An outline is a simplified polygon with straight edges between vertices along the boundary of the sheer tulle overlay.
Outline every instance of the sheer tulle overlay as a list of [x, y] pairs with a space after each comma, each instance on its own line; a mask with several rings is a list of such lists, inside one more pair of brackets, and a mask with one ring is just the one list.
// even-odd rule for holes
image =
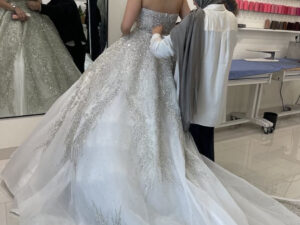
[[153, 25], [163, 24], [168, 33], [175, 23], [178, 15], [163, 14], [143, 9], [134, 32], [130, 36], [122, 38], [103, 53], [89, 69], [52, 107], [36, 130], [22, 147], [17, 151], [4, 171], [3, 178], [18, 203], [22, 225], [293, 225], [300, 224], [300, 219], [280, 204], [243, 180], [233, 175], [206, 159], [200, 156], [190, 136], [182, 131], [182, 127], [173, 77], [172, 60], [156, 60], [149, 52], [150, 32]]

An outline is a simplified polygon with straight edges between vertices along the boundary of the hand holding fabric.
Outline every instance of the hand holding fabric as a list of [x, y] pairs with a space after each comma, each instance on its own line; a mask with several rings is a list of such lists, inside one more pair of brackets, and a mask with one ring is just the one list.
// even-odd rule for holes
[[17, 7], [16, 6], [14, 14], [16, 15], [16, 18], [12, 18], [15, 19], [22, 21], [26, 21], [28, 18], [28, 17], [25, 12], [21, 9]]

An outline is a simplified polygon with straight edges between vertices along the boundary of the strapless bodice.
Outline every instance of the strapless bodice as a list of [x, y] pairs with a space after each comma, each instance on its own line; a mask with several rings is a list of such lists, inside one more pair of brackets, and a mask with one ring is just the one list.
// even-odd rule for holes
[[165, 34], [168, 34], [175, 25], [179, 14], [175, 14], [163, 13], [143, 8], [137, 20], [136, 27], [137, 29], [144, 30], [150, 32], [151, 32], [153, 27], [160, 25], [163, 25]]

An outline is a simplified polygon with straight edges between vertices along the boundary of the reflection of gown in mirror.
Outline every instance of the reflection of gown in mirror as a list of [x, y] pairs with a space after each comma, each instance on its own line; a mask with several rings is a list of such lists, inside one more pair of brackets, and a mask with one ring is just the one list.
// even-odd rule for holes
[[206, 159], [201, 158], [190, 136], [183, 133], [172, 72], [172, 62], [168, 60], [156, 60], [148, 50], [153, 25], [163, 24], [167, 32], [175, 25], [178, 16], [142, 9], [135, 31], [128, 37], [123, 37], [104, 52], [76, 83], [53, 105], [37, 129], [22, 147], [16, 152], [4, 171], [3, 178], [18, 203], [22, 225], [243, 225], [292, 225], [300, 224], [300, 219], [277, 202], [243, 180], [233, 175]]
[[48, 17], [39, 14], [31, 11], [25, 6], [25, 1], [19, 0], [14, 3], [32, 15], [26, 22], [14, 21], [11, 18], [11, 12], [0, 9], [0, 110], [0, 117], [7, 116], [42, 113], [46, 112], [58, 97], [62, 94], [79, 78], [80, 74], [60, 38], [53, 24]]

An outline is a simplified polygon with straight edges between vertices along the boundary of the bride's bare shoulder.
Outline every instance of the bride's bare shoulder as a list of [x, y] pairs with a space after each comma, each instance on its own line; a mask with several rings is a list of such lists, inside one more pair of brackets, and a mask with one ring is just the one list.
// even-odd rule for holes
[[139, 15], [142, 8], [146, 8], [154, 11], [167, 13], [174, 14], [179, 14], [182, 18], [186, 16], [189, 12], [190, 11], [189, 9], [187, 0], [133, 0], [127, 0], [127, 4], [122, 23], [121, 28], [122, 33], [125, 35], [130, 33], [132, 27]]
[[187, 1], [185, 0], [142, 0], [142, 7], [156, 11], [161, 12], [173, 14], [180, 13], [180, 11], [184, 1]]

